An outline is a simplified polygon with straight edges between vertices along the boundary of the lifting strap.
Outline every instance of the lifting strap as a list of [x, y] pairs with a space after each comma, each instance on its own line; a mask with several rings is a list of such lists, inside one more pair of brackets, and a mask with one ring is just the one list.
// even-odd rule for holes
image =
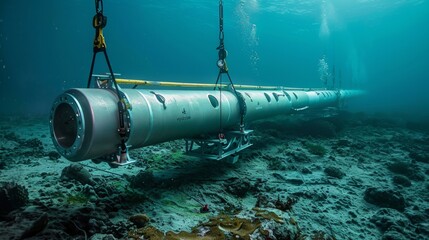
[[219, 45], [216, 49], [218, 50], [218, 59], [217, 64], [219, 71], [215, 84], [214, 91], [219, 83], [220, 99], [220, 106], [219, 104], [220, 111], [220, 115], [219, 138], [223, 139], [224, 135], [223, 133], [222, 120], [222, 74], [226, 74], [230, 83], [231, 88], [238, 100], [240, 108], [240, 130], [243, 131], [244, 129], [244, 116], [246, 113], [246, 107], [243, 96], [237, 92], [235, 88], [232, 80], [230, 76], [229, 71], [226, 60], [227, 54], [225, 47], [224, 41], [223, 20], [224, 19], [223, 12], [223, 4], [222, 0], [220, 0], [219, 3]]
[[93, 71], [96, 57], [97, 53], [102, 52], [104, 53], [105, 59], [110, 73], [110, 77], [116, 91], [117, 96], [119, 100], [118, 103], [119, 125], [118, 132], [120, 136], [121, 140], [121, 151], [126, 153], [126, 147], [125, 143], [127, 139], [127, 133], [129, 130], [125, 125], [125, 114], [131, 107], [126, 97], [120, 90], [116, 81], [114, 73], [110, 63], [106, 49], [106, 44], [105, 39], [103, 35], [103, 29], [107, 24], [107, 17], [103, 15], [103, 0], [95, 0], [96, 15], [94, 15], [92, 24], [96, 31], [95, 36], [93, 43], [93, 56], [89, 76], [87, 86], [87, 88], [90, 88]]

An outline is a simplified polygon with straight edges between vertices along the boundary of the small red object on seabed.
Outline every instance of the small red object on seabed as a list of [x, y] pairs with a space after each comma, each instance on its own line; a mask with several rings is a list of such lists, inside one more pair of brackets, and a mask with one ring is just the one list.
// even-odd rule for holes
[[205, 213], [209, 212], [209, 209], [207, 204], [204, 205], [204, 206], [200, 208], [200, 213]]

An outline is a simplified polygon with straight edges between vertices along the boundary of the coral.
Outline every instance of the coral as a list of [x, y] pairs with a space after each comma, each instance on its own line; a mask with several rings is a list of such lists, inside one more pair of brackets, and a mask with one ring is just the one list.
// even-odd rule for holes
[[20, 185], [15, 182], [6, 182], [8, 183], [3, 183], [1, 187], [0, 188], [0, 214], [6, 214], [16, 209], [26, 205], [29, 199], [28, 195], [28, 191], [24, 186]]
[[[192, 240], [196, 239], [209, 240], [240, 239], [248, 240], [251, 239], [251, 235], [258, 233], [261, 238], [257, 239], [269, 239], [268, 233], [267, 229], [263, 229], [260, 218], [266, 220], [273, 220], [282, 226], [288, 225], [277, 214], [257, 208], [254, 208], [256, 219], [251, 220], [227, 215], [220, 215], [212, 218], [207, 222], [201, 224], [193, 228], [191, 232], [186, 232], [182, 231], [178, 233], [170, 231], [164, 234], [159, 230], [151, 226], [130, 231], [129, 230], [128, 237], [134, 239], [175, 240], [183, 239], [184, 240]], [[284, 238], [277, 238], [280, 239], [301, 239], [299, 238], [290, 238], [290, 234], [296, 234], [297, 225], [292, 226], [296, 230], [291, 232], [287, 227], [284, 232]]]
[[253, 233], [256, 229], [260, 227], [260, 221], [257, 219], [253, 222], [247, 219], [225, 216], [218, 216], [218, 217], [210, 219], [211, 220], [207, 223], [203, 223], [204, 226], [215, 227], [217, 226], [221, 231], [232, 233], [236, 238], [240, 237], [240, 239], [250, 239], [249, 235]]
[[269, 212], [269, 211], [258, 208], [253, 208], [252, 211], [253, 209], [256, 213], [255, 216], [258, 217], [268, 220], [273, 220], [278, 223], [284, 223], [284, 220], [276, 214], [273, 212]]
[[[169, 240], [198, 240], [196, 239], [208, 240], [245, 239], [243, 240], [258, 239], [291, 239], [298, 240], [309, 239], [308, 236], [303, 234], [295, 219], [291, 217], [286, 221], [281, 217], [275, 213], [268, 210], [255, 207], [250, 213], [255, 215], [251, 216], [246, 214], [246, 218], [235, 216], [222, 214], [211, 218], [206, 222], [200, 224], [192, 228], [190, 232], [181, 231], [180, 233], [169, 231], [165, 233], [152, 226], [148, 226], [130, 231], [128, 233], [128, 238], [138, 240], [142, 239]], [[326, 234], [314, 236], [323, 236], [326, 238], [310, 238], [317, 240], [325, 239], [334, 240], [335, 238]], [[289, 206], [295, 200], [288, 198]]]

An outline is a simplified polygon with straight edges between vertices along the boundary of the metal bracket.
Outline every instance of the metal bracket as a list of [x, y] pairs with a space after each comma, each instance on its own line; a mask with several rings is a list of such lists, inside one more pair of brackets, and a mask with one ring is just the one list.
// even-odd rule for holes
[[119, 146], [118, 149], [116, 153], [109, 154], [99, 158], [93, 159], [91, 160], [95, 163], [107, 162], [110, 166], [110, 167], [115, 168], [121, 166], [123, 166], [135, 163], [136, 161], [129, 156], [129, 152], [128, 150], [130, 146], [127, 146], [125, 151], [123, 152]]
[[[92, 74], [92, 76], [94, 79], [94, 86], [95, 88], [110, 89], [114, 91], [115, 91], [113, 84], [111, 74], [109, 73], [105, 73], [107, 74]], [[114, 73], [114, 77], [118, 77], [122, 75], [118, 73]]]
[[[239, 157], [238, 153], [243, 150], [251, 146], [250, 140], [250, 136], [253, 130], [244, 130], [242, 131], [229, 131], [224, 134], [224, 138], [215, 137], [213, 138], [205, 138], [185, 139], [186, 148], [186, 154], [192, 156], [213, 160], [221, 160], [226, 159], [233, 163], [237, 162]], [[198, 145], [194, 150], [194, 144]]]
[[[111, 167], [116, 167], [131, 164], [137, 161], [130, 159], [128, 152], [129, 147], [130, 146], [126, 145], [124, 150], [121, 149], [120, 144], [116, 153], [109, 154], [97, 159], [93, 159], [93, 162], [99, 163], [100, 162], [108, 162]], [[106, 73], [106, 75], [92, 75], [95, 79], [94, 83], [96, 88], [105, 89], [115, 91], [114, 85], [112, 80], [112, 76], [110, 73]], [[131, 111], [130, 113], [131, 108], [126, 108], [124, 112], [125, 135], [125, 139], [129, 138], [132, 121], [131, 123]], [[127, 97], [121, 90], [118, 85], [120, 96], [122, 98], [128, 103], [130, 102]], [[119, 76], [122, 74], [115, 74], [114, 72], [114, 76]]]

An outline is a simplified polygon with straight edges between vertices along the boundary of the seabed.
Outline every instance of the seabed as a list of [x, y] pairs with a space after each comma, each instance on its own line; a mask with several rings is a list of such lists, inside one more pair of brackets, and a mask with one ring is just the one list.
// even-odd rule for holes
[[429, 185], [426, 180], [429, 173], [429, 121], [410, 121], [387, 115], [371, 115], [344, 112], [336, 117], [308, 120], [296, 115], [255, 122], [250, 128], [255, 130], [252, 138], [253, 146], [245, 150], [236, 164], [212, 160], [203, 160], [183, 154], [184, 139], [130, 151], [131, 158], [138, 160], [136, 164], [112, 169], [106, 164], [95, 164], [90, 161], [72, 163], [56, 153], [49, 134], [48, 121], [44, 118], [2, 118], [0, 124], [0, 213], [0, 239], [257, 239], [429, 239]]

